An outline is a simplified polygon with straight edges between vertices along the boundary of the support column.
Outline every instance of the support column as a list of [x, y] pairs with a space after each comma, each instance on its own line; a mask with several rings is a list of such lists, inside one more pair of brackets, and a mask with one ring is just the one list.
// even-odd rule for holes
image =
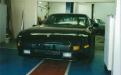
[[113, 64], [112, 75], [121, 75], [121, 14], [120, 9], [121, 11], [121, 5], [120, 7], [121, 3], [121, 0], [117, 0], [116, 11], [116, 16], [115, 25], [114, 29], [115, 27], [114, 38], [114, 46], [113, 59]]
[[74, 2], [66, 2], [66, 13], [73, 13]]
[[94, 4], [92, 4], [91, 13], [91, 19], [94, 19]]

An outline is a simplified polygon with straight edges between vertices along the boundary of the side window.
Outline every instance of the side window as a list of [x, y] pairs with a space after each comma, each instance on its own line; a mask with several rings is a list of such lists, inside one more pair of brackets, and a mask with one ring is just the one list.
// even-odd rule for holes
[[87, 26], [91, 25], [91, 19], [87, 18], [86, 23]]

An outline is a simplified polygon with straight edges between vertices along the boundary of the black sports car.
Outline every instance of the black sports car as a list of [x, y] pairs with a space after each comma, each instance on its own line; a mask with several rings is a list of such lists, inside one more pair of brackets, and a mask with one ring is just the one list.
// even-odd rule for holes
[[85, 57], [91, 59], [93, 58], [94, 54], [95, 40], [95, 36], [93, 26], [91, 23], [90, 19], [85, 15], [83, 14], [52, 14], [44, 21], [42, 25], [38, 25], [26, 30], [20, 32], [17, 38], [17, 44], [18, 50], [20, 55], [26, 55], [39, 56], [43, 58], [47, 58], [62, 59], [80, 59], [81, 57]]

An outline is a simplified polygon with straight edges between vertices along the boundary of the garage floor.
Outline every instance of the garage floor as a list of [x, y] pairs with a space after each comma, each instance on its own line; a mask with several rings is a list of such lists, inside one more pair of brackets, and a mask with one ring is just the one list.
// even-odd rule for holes
[[[49, 63], [48, 60], [44, 60], [39, 58], [35, 58], [25, 57], [18, 56], [17, 51], [15, 44], [15, 42], [11, 42], [11, 44], [1, 44], [0, 53], [0, 75], [25, 75], [27, 74], [36, 75], [38, 74], [31, 74], [34, 72], [39, 68], [39, 73], [40, 71], [41, 68], [43, 71], [37, 75], [51, 75], [48, 71], [49, 74], [45, 73], [47, 74], [42, 74], [42, 72], [45, 70], [49, 70], [49, 67], [53, 67], [51, 68], [50, 69], [53, 74], [53, 75], [57, 75], [56, 72], [59, 73], [59, 71], [63, 72], [65, 72], [60, 74], [63, 75], [92, 75], [110, 75], [110, 73], [105, 71], [104, 68], [104, 64], [103, 51], [104, 53], [103, 48], [103, 42], [104, 40], [102, 36], [97, 36], [96, 39], [96, 47], [95, 51], [96, 49], [95, 57], [92, 63], [82, 63], [82, 61], [75, 62], [69, 61], [68, 62], [62, 61], [53, 60], [49, 60]], [[47, 67], [42, 68], [43, 64], [45, 64], [45, 63], [48, 64], [48, 68], [46, 64], [46, 66]], [[49, 65], [52, 64], [51, 66]], [[55, 65], [57, 66], [54, 66]], [[65, 67], [62, 67], [63, 66]]]

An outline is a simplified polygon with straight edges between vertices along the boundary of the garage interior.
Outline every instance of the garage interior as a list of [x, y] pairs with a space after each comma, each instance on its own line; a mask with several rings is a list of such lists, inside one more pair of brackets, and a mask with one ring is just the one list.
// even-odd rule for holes
[[[120, 18], [116, 17], [120, 14], [119, 12], [120, 0], [70, 0], [0, 0], [0, 75], [51, 75], [121, 75], [121, 53], [120, 49], [121, 41], [120, 37], [121, 37], [120, 31], [121, 29], [119, 21], [120, 21]], [[81, 61], [65, 61], [61, 60], [43, 59], [36, 57], [23, 57], [18, 55], [16, 40], [18, 33], [23, 30], [30, 28], [34, 25], [40, 24], [39, 22], [44, 19], [49, 15], [55, 13], [79, 13], [88, 15], [90, 19], [99, 19], [103, 22], [105, 31], [104, 34], [96, 34], [95, 43], [95, 56], [92, 62], [90, 63], [85, 62]], [[36, 68], [40, 67], [41, 71]], [[110, 52], [111, 50], [111, 54], [110, 56]], [[115, 18], [115, 23], [114, 21]], [[106, 69], [108, 68], [109, 70]]]

